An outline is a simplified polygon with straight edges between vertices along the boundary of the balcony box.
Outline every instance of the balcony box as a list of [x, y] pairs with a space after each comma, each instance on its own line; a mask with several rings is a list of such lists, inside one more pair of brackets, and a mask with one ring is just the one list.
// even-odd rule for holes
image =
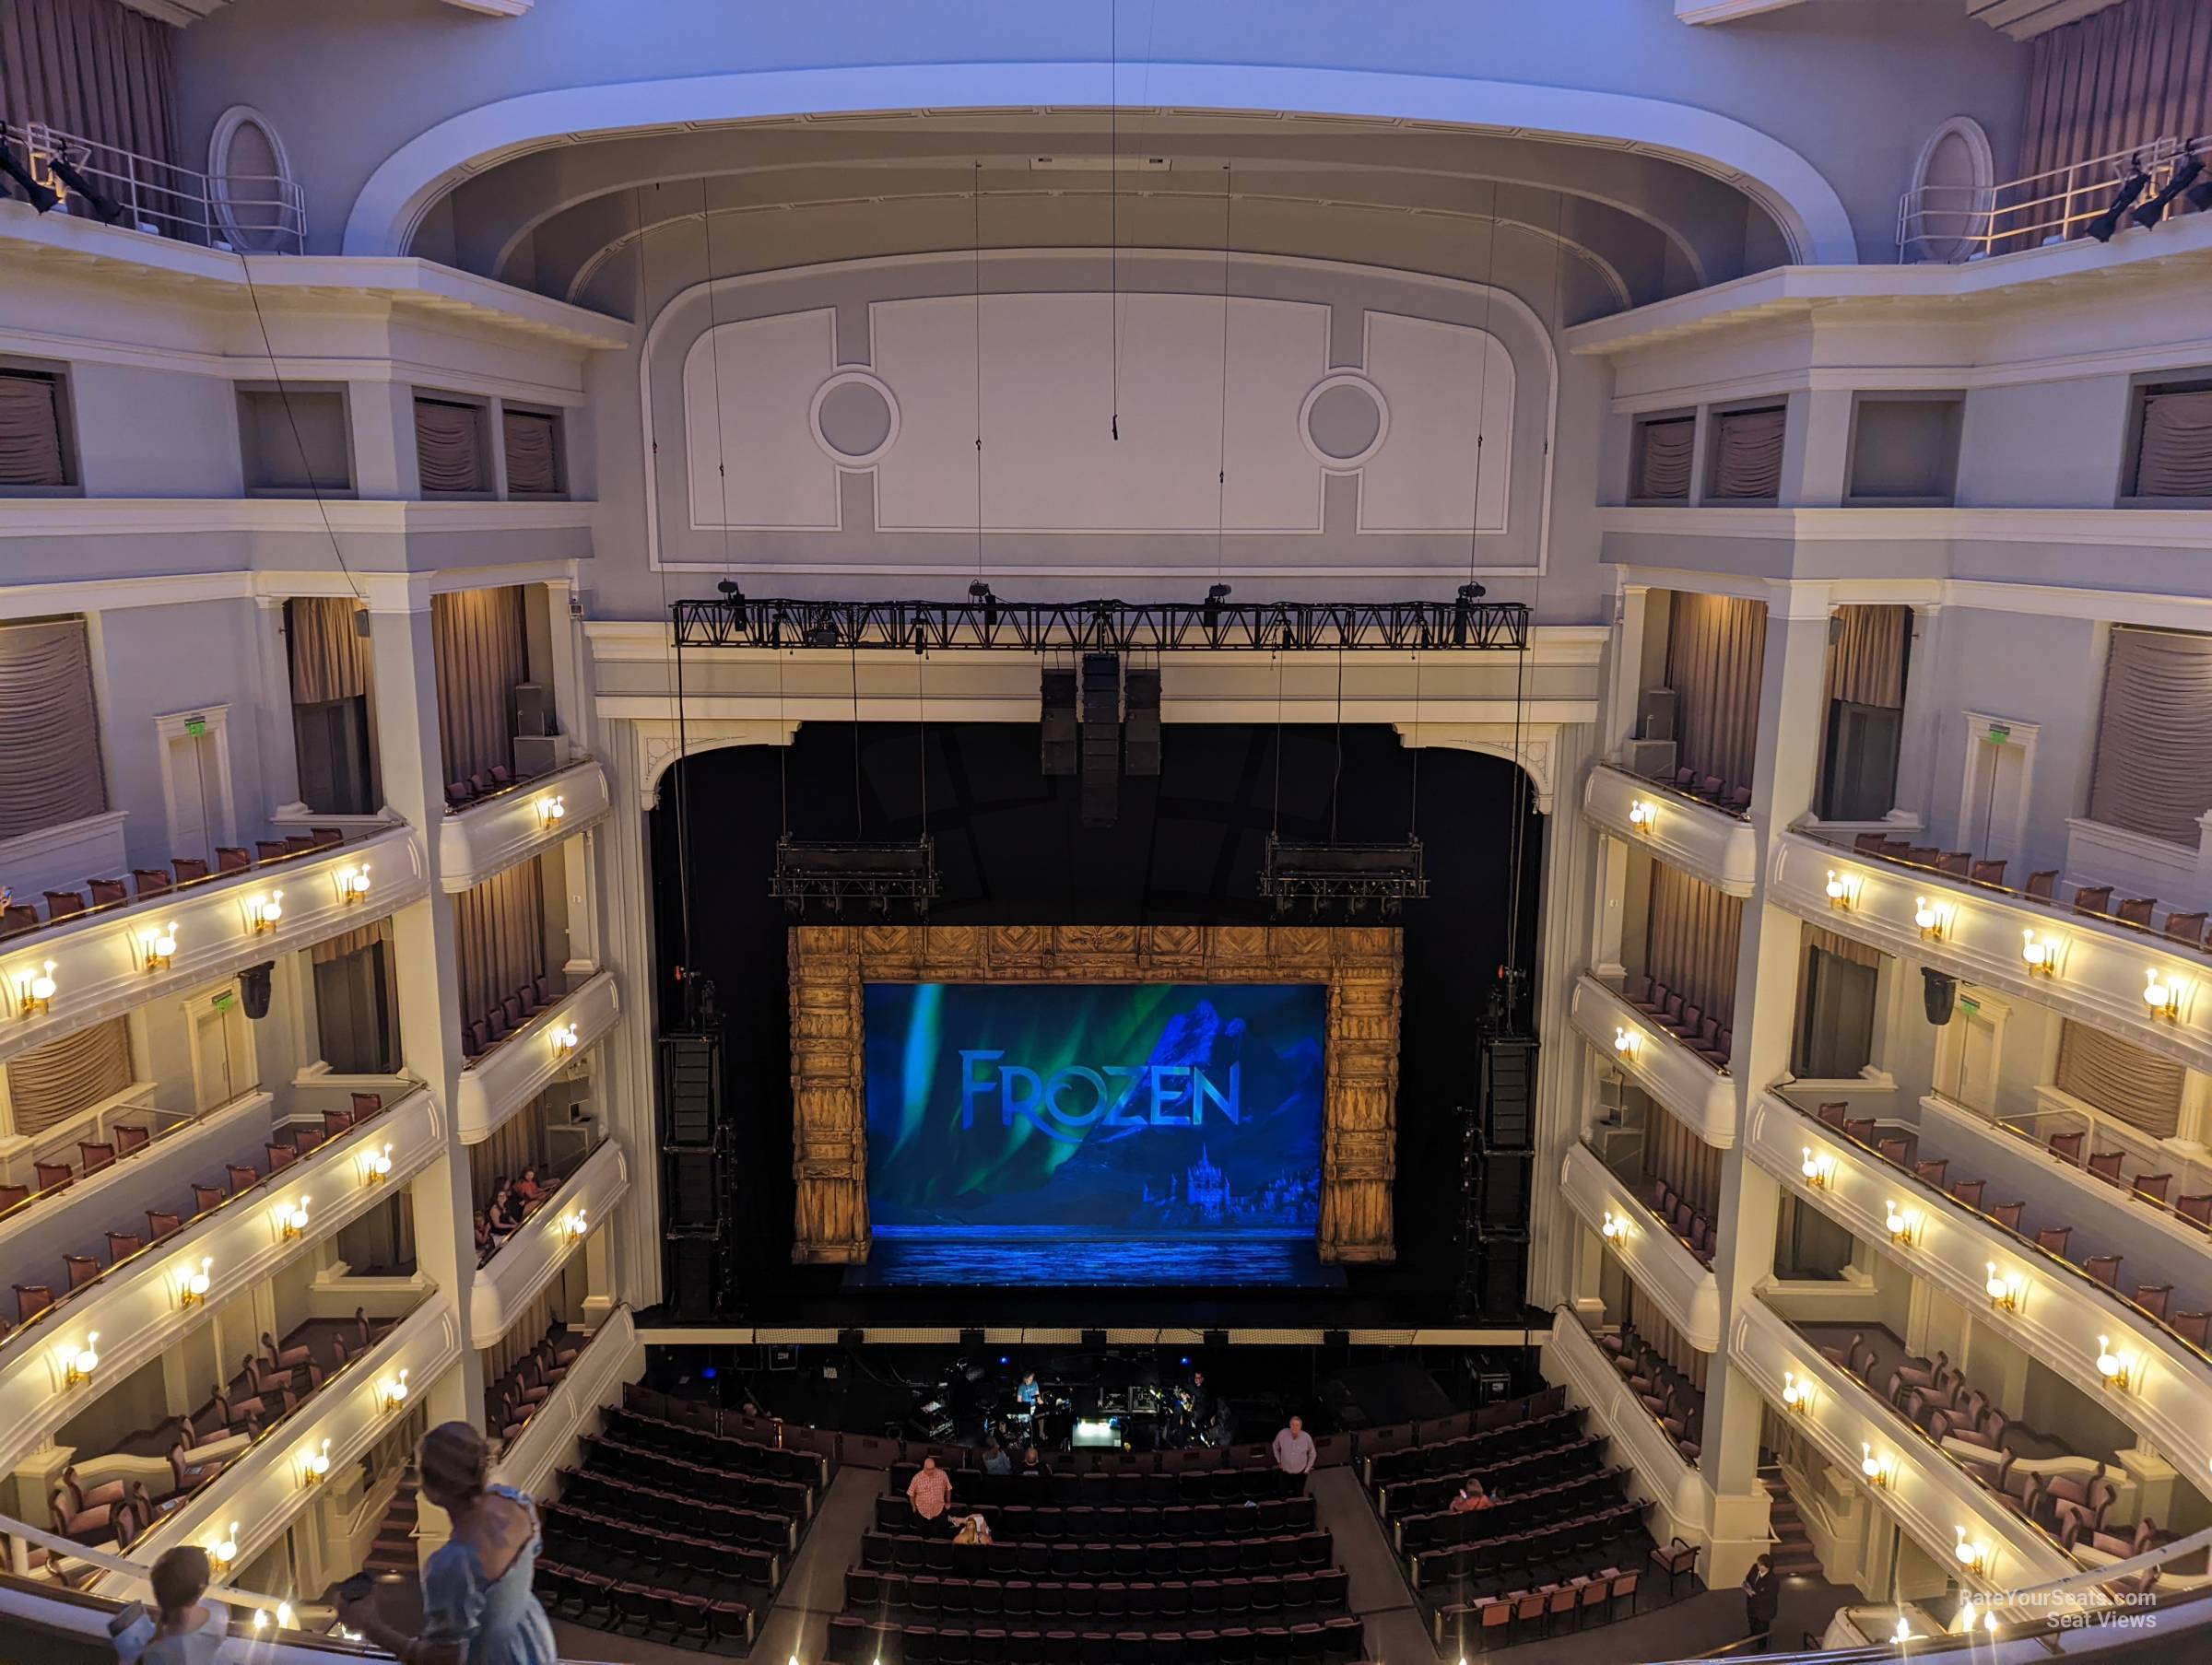
[[[463, 1143], [477, 1143], [488, 1137], [504, 1120], [526, 1105], [611, 1029], [620, 1012], [613, 974], [601, 970], [465, 1067], [455, 1094], [456, 1122]], [[556, 1034], [565, 1037], [571, 1026], [576, 1031], [573, 1047], [555, 1040]]]
[[[478, 1349], [493, 1346], [587, 1237], [604, 1225], [629, 1185], [622, 1146], [611, 1139], [604, 1142], [488, 1262], [475, 1272], [468, 1307], [470, 1344]], [[584, 1229], [579, 1234], [571, 1222], [581, 1210]]]
[[1649, 1295], [1685, 1340], [1701, 1353], [1717, 1352], [1723, 1341], [1721, 1300], [1715, 1273], [1700, 1262], [1665, 1224], [1598, 1159], [1587, 1146], [1578, 1143], [1569, 1148], [1559, 1180], [1570, 1206], [1594, 1232], [1601, 1232], [1607, 1212], [1628, 1225], [1624, 1235], [1605, 1241], [1605, 1247], [1619, 1258], [1641, 1296]]
[[[1595, 976], [1586, 973], [1574, 983], [1570, 999], [1570, 1020], [1590, 1045], [1708, 1143], [1719, 1148], [1731, 1147], [1736, 1141], [1736, 1104], [1734, 1080], [1715, 1069], [1668, 1031], [1656, 1025]], [[1639, 1042], [1631, 1053], [1617, 1049], [1617, 1036], [1625, 1032]]]
[[[1925, 1185], [1771, 1093], [1761, 1093], [1751, 1106], [1747, 1150], [1758, 1166], [1879, 1252], [1887, 1253], [2150, 1439], [2178, 1465], [2200, 1474], [2212, 1463], [2212, 1363], [2071, 1262], [2041, 1251], [1937, 1187]], [[2126, 1390], [2108, 1388], [2097, 1368], [2101, 1335], [2136, 1358], [2136, 1375]], [[2018, 1307], [2009, 1311], [1994, 1304], [1985, 1291], [1993, 1260], [2001, 1276], [2023, 1279]], [[1888, 1203], [1921, 1211], [1917, 1233], [1909, 1244], [1897, 1244], [1887, 1227]], [[1816, 1188], [1802, 1171], [1806, 1148], [1834, 1163], [1831, 1177]], [[1953, 1120], [1951, 1111], [1924, 1104], [1923, 1117]]]
[[441, 886], [448, 892], [462, 892], [585, 829], [605, 817], [612, 804], [606, 773], [597, 760], [584, 759], [546, 775], [534, 778], [443, 816], [439, 828]]
[[[377, 1204], [445, 1152], [445, 1123], [429, 1093], [420, 1089], [120, 1266], [56, 1307], [11, 1331], [0, 1344], [0, 1471], [11, 1471], [37, 1446], [82, 1412], [92, 1397], [127, 1378], [230, 1298], [254, 1286]], [[66, 1363], [97, 1331], [99, 1366], [91, 1383], [68, 1384]], [[179, 1281], [199, 1269], [203, 1257], [212, 1259], [212, 1286], [202, 1302], [181, 1305]], [[308, 1229], [302, 1237], [284, 1237], [279, 1208], [310, 1198]], [[391, 1174], [372, 1178], [365, 1162], [391, 1144]]]
[[1649, 1523], [1653, 1537], [1663, 1541], [1674, 1536], [1700, 1545], [1708, 1541], [1713, 1494], [1700, 1471], [1687, 1460], [1628, 1386], [1594, 1338], [1571, 1312], [1559, 1313], [1542, 1347], [1541, 1369], [1546, 1381], [1566, 1387], [1571, 1402], [1588, 1407], [1604, 1431], [1612, 1435], [1616, 1456], [1624, 1456], [1657, 1505], [1658, 1516]]
[[[1731, 1314], [1728, 1351], [1732, 1366], [1747, 1376], [1771, 1408], [1844, 1474], [1859, 1477], [1865, 1448], [1895, 1461], [1887, 1483], [1871, 1495], [1933, 1559], [1974, 1591], [2003, 1590], [2058, 1579], [2079, 1570], [2053, 1539], [2012, 1511], [1885, 1404], [1861, 1380], [1834, 1366], [1764, 1302], [1752, 1298]], [[1964, 1567], [1953, 1557], [1959, 1526], [1994, 1552], [1983, 1569]], [[1805, 1412], [1785, 1411], [1783, 1395], [1785, 1372], [1815, 1385], [1811, 1406]]]
[[589, 1430], [595, 1410], [619, 1401], [624, 1383], [642, 1378], [645, 1354], [629, 1309], [626, 1306], [614, 1308], [592, 1333], [582, 1352], [497, 1462], [494, 1479], [532, 1495], [551, 1490], [555, 1470], [571, 1462], [578, 1434]]
[[[1611, 765], [1601, 763], [1591, 769], [1584, 785], [1583, 812], [1592, 821], [1622, 840], [1727, 894], [1740, 897], [1751, 895], [1758, 874], [1757, 831], [1747, 819]], [[1648, 807], [1648, 819], [1631, 818], [1633, 806]]]
[[[92, 910], [0, 944], [0, 1061], [165, 996], [180, 994], [384, 918], [427, 894], [428, 881], [422, 847], [415, 830], [400, 825], [369, 838], [209, 879], [149, 898]], [[166, 965], [148, 968], [147, 934], [173, 925], [174, 951]], [[31, 984], [51, 960], [55, 991], [43, 1007], [24, 1007]], [[371, 884], [365, 893], [341, 888], [338, 875], [367, 864]], [[279, 917], [257, 928], [261, 908], [280, 891]]]
[[[339, 1370], [291, 1417], [267, 1431], [210, 1482], [133, 1546], [132, 1558], [143, 1565], [171, 1546], [216, 1542], [232, 1520], [239, 1523], [235, 1565], [249, 1566], [357, 1460], [403, 1425], [409, 1413], [426, 1400], [433, 1384], [461, 1355], [460, 1318], [453, 1300], [441, 1294], [428, 1298], [369, 1351]], [[313, 1484], [303, 1479], [301, 1462], [329, 1439], [330, 1476]], [[109, 1573], [94, 1583], [97, 1593], [126, 1593], [126, 1576]], [[407, 1397], [402, 1403], [391, 1403], [386, 1391], [403, 1368], [407, 1371]]]
[[[1900, 958], [2018, 996], [2200, 1071], [2212, 1071], [2212, 959], [2152, 933], [1937, 872], [1863, 856], [1795, 832], [1775, 838], [1769, 898], [1802, 918]], [[2146, 1002], [2147, 973], [2154, 970], [2180, 993], [2176, 1016], [2159, 1016]], [[2022, 954], [2029, 931], [2049, 945], [2050, 976], [2032, 972]], [[1941, 936], [1924, 936], [1914, 919], [1924, 897], [1939, 911]], [[1849, 907], [1833, 906], [1827, 890], [1831, 872], [1847, 893]]]

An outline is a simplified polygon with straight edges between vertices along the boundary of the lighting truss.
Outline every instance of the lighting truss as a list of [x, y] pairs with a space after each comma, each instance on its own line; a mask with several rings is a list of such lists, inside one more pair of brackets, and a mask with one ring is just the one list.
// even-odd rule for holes
[[1371, 603], [1133, 603], [1107, 600], [1041, 604], [1001, 601], [986, 592], [960, 602], [757, 600], [739, 594], [673, 603], [676, 646], [837, 650], [873, 649], [1131, 652], [1189, 651], [1295, 651], [1524, 650], [1531, 615], [1523, 604], [1487, 602], [1464, 593], [1456, 600]]
[[786, 834], [779, 840], [770, 894], [794, 914], [818, 902], [838, 914], [848, 901], [885, 912], [894, 901], [910, 904], [917, 914], [925, 914], [940, 883], [934, 857], [934, 840], [796, 839]]
[[1274, 900], [1278, 914], [1303, 901], [1319, 910], [1340, 903], [1354, 914], [1372, 903], [1381, 916], [1395, 916], [1406, 900], [1425, 898], [1428, 894], [1422, 843], [1416, 838], [1397, 843], [1312, 842], [1291, 844], [1271, 834], [1259, 883], [1260, 894]]

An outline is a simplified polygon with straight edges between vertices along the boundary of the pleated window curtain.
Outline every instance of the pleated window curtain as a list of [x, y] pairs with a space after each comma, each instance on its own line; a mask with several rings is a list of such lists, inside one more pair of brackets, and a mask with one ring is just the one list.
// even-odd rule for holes
[[64, 487], [69, 484], [63, 435], [58, 378], [38, 372], [0, 369], [0, 487], [33, 488]]
[[[172, 29], [113, 0], [0, 0], [0, 111], [17, 125], [35, 121], [99, 145], [154, 160], [149, 183], [172, 191], [183, 183], [169, 171], [179, 158]], [[141, 205], [159, 210], [173, 199], [155, 193]], [[94, 155], [94, 165], [112, 169], [117, 158]]]
[[5, 1069], [15, 1134], [30, 1137], [130, 1088], [135, 1079], [127, 1019], [116, 1018], [75, 1032], [10, 1060]]
[[1630, 495], [1636, 500], [1687, 500], [1689, 494], [1696, 423], [1693, 416], [1650, 419], [1637, 424], [1635, 475]]
[[508, 496], [557, 496], [563, 488], [559, 470], [557, 417], [551, 414], [506, 409], [502, 410], [502, 432]]
[[2136, 464], [2131, 495], [2147, 498], [2212, 498], [2212, 388], [2165, 391], [2148, 390], [2144, 396]]
[[1743, 901], [1664, 863], [1653, 863], [1644, 971], [1726, 1027], [1732, 1026]]
[[2172, 1138], [2177, 1131], [2186, 1075], [2185, 1067], [2070, 1019], [2063, 1020], [2055, 1073], [2055, 1084], [2063, 1090], [2159, 1139]]
[[454, 897], [456, 948], [464, 1026], [481, 1018], [527, 982], [547, 973], [546, 925], [537, 857], [497, 874]]
[[1733, 785], [1749, 785], [1757, 747], [1767, 613], [1763, 604], [1738, 598], [1679, 592], [1671, 596], [1666, 684], [1677, 696], [1677, 729], [1681, 764]]
[[59, 826], [104, 813], [108, 808], [87, 627], [80, 617], [0, 625], [0, 839]]
[[[2032, 176], [2125, 150], [2163, 135], [2188, 139], [2212, 130], [2212, 8], [2200, 0], [2124, 0], [2122, 4], [2039, 36], [2030, 44], [2028, 94], [2023, 123], [2023, 175]], [[2090, 185], [2085, 172], [2082, 193], [2069, 213], [2094, 212], [2110, 200], [2110, 173]]]
[[480, 405], [418, 395], [413, 403], [421, 488], [427, 494], [488, 495], [492, 489], [492, 478], [484, 443], [485, 411]]
[[371, 640], [360, 633], [356, 620], [366, 612], [362, 604], [347, 597], [298, 597], [286, 602], [286, 622], [292, 698], [296, 702], [312, 704], [373, 694], [373, 663]]
[[1901, 708], [1904, 698], [1912, 611], [1909, 606], [1891, 604], [1847, 604], [1836, 610], [1836, 627], [1826, 662], [1826, 701], [1842, 700], [1882, 707]]
[[1648, 1110], [1645, 1170], [1654, 1178], [1662, 1179], [1696, 1210], [1711, 1214], [1718, 1201], [1721, 1153], [1672, 1116], [1654, 1105]]
[[2112, 628], [2092, 769], [2088, 819], [2194, 849], [2201, 839], [2198, 817], [2212, 808], [2212, 636], [2116, 626]]
[[432, 634], [442, 750], [447, 780], [459, 782], [489, 771], [494, 765], [512, 768], [515, 729], [514, 687], [528, 678], [524, 593], [520, 586], [441, 593], [432, 597]]
[[1630, 1284], [1624, 1307], [1630, 1321], [1640, 1335], [1645, 1338], [1667, 1363], [1690, 1379], [1700, 1392], [1706, 1385], [1706, 1357], [1682, 1337], [1658, 1305]]
[[1786, 410], [1780, 406], [1717, 413], [1712, 419], [1712, 441], [1713, 451], [1709, 496], [1712, 500], [1773, 501], [1779, 497]]

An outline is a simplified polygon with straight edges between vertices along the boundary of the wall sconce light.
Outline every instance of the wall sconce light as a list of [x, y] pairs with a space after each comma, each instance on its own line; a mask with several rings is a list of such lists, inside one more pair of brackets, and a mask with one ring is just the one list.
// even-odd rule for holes
[[361, 1168], [365, 1183], [376, 1183], [388, 1178], [393, 1169], [394, 1162], [394, 1144], [387, 1141], [381, 1148], [373, 1148], [364, 1153], [361, 1161]]
[[[295, 1614], [288, 1601], [280, 1600], [275, 1612], [274, 1624], [279, 1630], [294, 1628]], [[269, 1610], [258, 1608], [254, 1611], [253, 1627], [257, 1634], [269, 1628], [272, 1621]]]
[[1908, 1206], [1901, 1206], [1894, 1201], [1885, 1201], [1886, 1214], [1885, 1225], [1893, 1243], [1910, 1248], [1917, 1243], [1925, 1218], [1921, 1210]]
[[408, 1395], [408, 1368], [402, 1367], [394, 1379], [380, 1384], [379, 1396], [382, 1406], [385, 1411], [395, 1411], [403, 1405]]
[[1783, 1403], [1786, 1409], [1798, 1413], [1809, 1413], [1815, 1395], [1815, 1384], [1808, 1378], [1801, 1378], [1793, 1372], [1785, 1371], [1782, 1393]]
[[1841, 910], [1848, 910], [1855, 905], [1862, 881], [1858, 875], [1839, 873], [1829, 869], [1825, 890], [1830, 907]]
[[249, 897], [244, 904], [249, 928], [256, 934], [265, 933], [274, 930], [282, 918], [281, 890]]
[[1827, 1154], [1816, 1154], [1809, 1145], [1803, 1148], [1801, 1172], [1809, 1187], [1826, 1190], [1832, 1184], [1835, 1169], [1835, 1157]]
[[214, 1570], [218, 1577], [227, 1575], [236, 1557], [238, 1551], [237, 1537], [239, 1523], [234, 1521], [229, 1523], [222, 1537], [205, 1547]]
[[566, 815], [565, 797], [559, 795], [540, 799], [537, 805], [542, 830], [552, 831]]
[[1617, 1242], [1624, 1241], [1629, 1235], [1630, 1225], [1628, 1221], [1608, 1209], [1604, 1214], [1600, 1235], [1606, 1240]]
[[212, 1257], [204, 1256], [197, 1269], [187, 1268], [178, 1275], [179, 1305], [182, 1309], [203, 1304], [211, 1287]]
[[310, 1220], [308, 1206], [312, 1198], [303, 1194], [296, 1203], [282, 1206], [278, 1211], [278, 1220], [284, 1239], [293, 1240], [303, 1237], [308, 1227]]
[[2125, 1392], [2131, 1388], [2139, 1359], [2134, 1352], [2114, 1353], [2109, 1336], [2100, 1335], [2099, 1340], [2099, 1354], [2095, 1362], [2097, 1370], [2104, 1387]]
[[1956, 912], [1955, 905], [1940, 900], [1932, 901], [1926, 897], [1916, 897], [1914, 922], [1923, 940], [1940, 942], [1948, 940]]
[[2147, 981], [2143, 996], [2151, 1018], [2178, 1023], [2186, 986], [2183, 979], [2165, 976], [2154, 967], [2147, 972]]
[[1892, 1482], [1896, 1468], [1896, 1458], [1887, 1453], [1878, 1457], [1873, 1452], [1870, 1443], [1863, 1442], [1861, 1472], [1870, 1486], [1878, 1489], [1887, 1489]]
[[1995, 1309], [2017, 1313], [2022, 1304], [2026, 1284], [2025, 1277], [2016, 1272], [2001, 1274], [1994, 1260], [1986, 1263], [1985, 1293]]
[[330, 1454], [331, 1439], [326, 1436], [321, 1442], [320, 1446], [311, 1450], [300, 1461], [303, 1484], [312, 1486], [324, 1480], [329, 1472], [332, 1460]]
[[1613, 1042], [1616, 1054], [1632, 1061], [1639, 1056], [1643, 1038], [1640, 1031], [1618, 1026]]
[[1901, 1647], [1914, 1638], [1916, 1635], [1912, 1629], [1908, 1620], [1900, 1615], [1888, 1640], [1893, 1645]]
[[2041, 936], [2033, 929], [2024, 930], [2021, 956], [2030, 976], [2055, 977], [2060, 945], [2058, 938]]
[[170, 969], [177, 946], [175, 934], [177, 927], [173, 921], [165, 925], [148, 927], [139, 931], [138, 937], [142, 965], [147, 972]]
[[554, 1052], [559, 1056], [566, 1056], [573, 1053], [578, 1048], [580, 1038], [577, 1026], [573, 1022], [564, 1025], [557, 1025], [549, 1032], [549, 1038]]
[[354, 905], [365, 901], [371, 886], [369, 863], [343, 867], [334, 874], [334, 885], [338, 901], [343, 905]]
[[1986, 1542], [1970, 1540], [1967, 1528], [1960, 1526], [1956, 1528], [1956, 1541], [1954, 1548], [1954, 1558], [1962, 1567], [1985, 1577], [1988, 1572], [1991, 1552], [1990, 1546]]
[[46, 960], [40, 970], [20, 976], [17, 980], [19, 1014], [26, 1017], [50, 1013], [51, 1002], [58, 989], [53, 974], [56, 967], [56, 961]]
[[585, 1210], [579, 1206], [562, 1216], [560, 1222], [562, 1232], [571, 1238], [582, 1238], [588, 1232], [588, 1224]]
[[88, 1382], [99, 1366], [100, 1357], [97, 1352], [98, 1331], [88, 1332], [85, 1344], [80, 1348], [64, 1349], [65, 1386], [71, 1387]]
[[1635, 799], [1630, 802], [1628, 818], [1632, 827], [1641, 833], [1648, 834], [1652, 832], [1655, 822], [1656, 804], [1648, 800]]

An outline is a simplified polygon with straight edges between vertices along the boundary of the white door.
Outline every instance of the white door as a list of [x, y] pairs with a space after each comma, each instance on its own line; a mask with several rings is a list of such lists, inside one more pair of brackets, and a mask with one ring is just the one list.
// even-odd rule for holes
[[1947, 1026], [1939, 1051], [1937, 1090], [1968, 1110], [1994, 1120], [1997, 1107], [1997, 1089], [2001, 1026], [1983, 991], [1964, 984], [1959, 990], [1951, 1024]]
[[196, 997], [191, 1004], [197, 1108], [204, 1113], [231, 1100], [258, 1085], [258, 1071], [250, 1022], [234, 988], [210, 996]]

